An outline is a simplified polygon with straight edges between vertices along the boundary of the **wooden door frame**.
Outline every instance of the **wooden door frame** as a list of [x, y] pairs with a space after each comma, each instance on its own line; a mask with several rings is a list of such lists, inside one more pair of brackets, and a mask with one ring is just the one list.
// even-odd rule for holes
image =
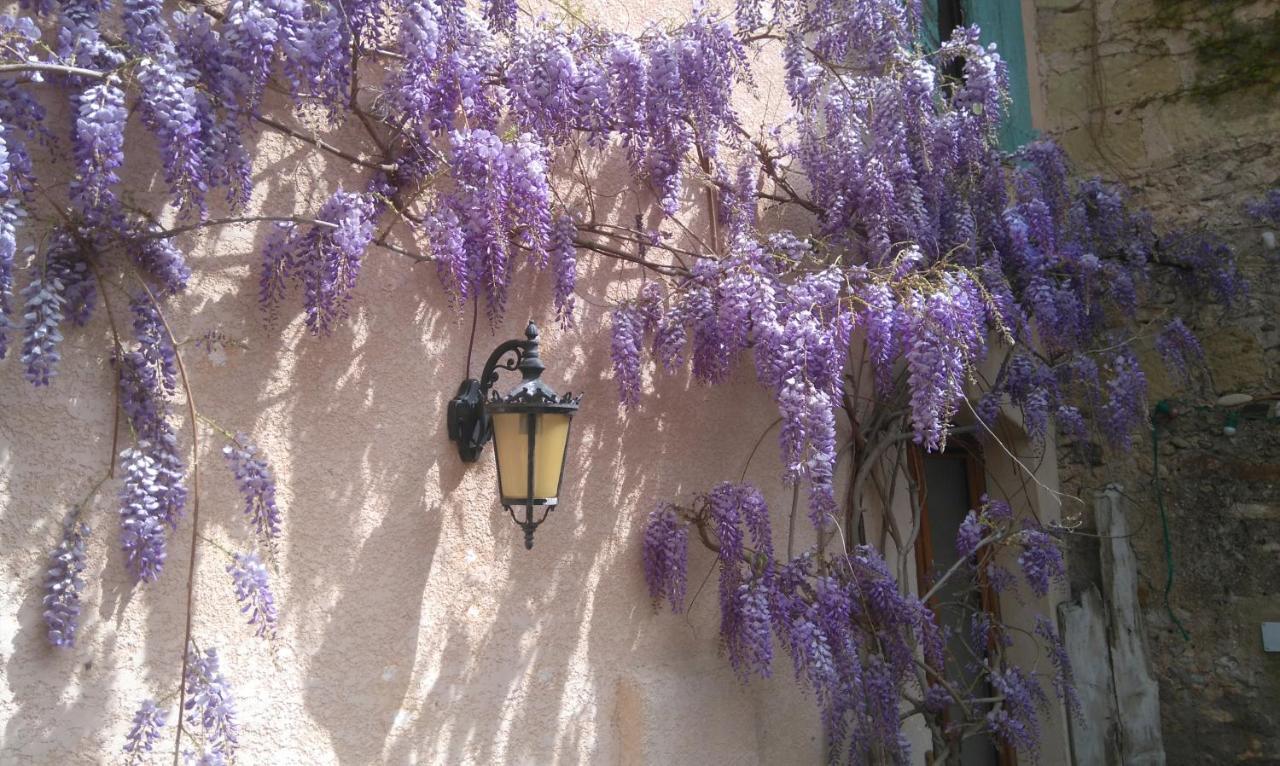
[[[927, 453], [921, 448], [913, 445], [908, 451], [908, 466], [916, 483], [920, 512], [920, 529], [917, 535], [915, 549], [918, 594], [928, 579], [933, 553], [927, 498], [927, 486], [924, 459], [964, 460], [970, 509], [981, 509], [981, 497], [986, 494], [985, 463], [981, 446], [975, 439], [967, 436], [959, 436], [950, 438], [947, 448], [943, 452]], [[998, 595], [990, 585], [986, 572], [991, 550], [979, 553], [979, 578], [981, 607], [1000, 621], [1000, 603]], [[1017, 766], [1016, 751], [1005, 742], [995, 742], [1000, 766]], [[925, 605], [935, 612], [936, 597]]]

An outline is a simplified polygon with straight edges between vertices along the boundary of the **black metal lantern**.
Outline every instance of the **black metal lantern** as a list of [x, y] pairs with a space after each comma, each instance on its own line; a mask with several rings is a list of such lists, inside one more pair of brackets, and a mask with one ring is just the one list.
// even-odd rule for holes
[[[532, 321], [527, 326], [524, 340], [509, 340], [499, 345], [489, 357], [479, 379], [466, 379], [448, 405], [448, 436], [457, 444], [461, 460], [474, 463], [491, 438], [495, 443], [500, 502], [524, 532], [526, 549], [532, 549], [534, 532], [556, 506], [563, 473], [571, 421], [582, 396], [559, 395], [540, 380], [544, 367], [539, 354], [539, 330]], [[493, 390], [500, 369], [518, 370], [524, 379], [503, 397]], [[516, 506], [524, 507], [522, 520], [515, 511]]]

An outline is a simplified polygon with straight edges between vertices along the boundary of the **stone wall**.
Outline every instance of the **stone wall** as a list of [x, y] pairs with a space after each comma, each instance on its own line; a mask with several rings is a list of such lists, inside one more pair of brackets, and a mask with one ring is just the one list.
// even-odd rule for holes
[[[1044, 111], [1042, 129], [1062, 141], [1078, 169], [1128, 183], [1160, 221], [1189, 226], [1204, 225], [1224, 235], [1235, 248], [1252, 290], [1245, 303], [1228, 312], [1208, 307], [1193, 315], [1192, 325], [1206, 347], [1210, 374], [1189, 388], [1153, 373], [1150, 401], [1170, 400], [1173, 412], [1159, 424], [1159, 465], [1156, 471], [1150, 441], [1138, 442], [1132, 456], [1122, 457], [1062, 444], [1064, 489], [1084, 499], [1109, 482], [1121, 482], [1132, 505], [1133, 546], [1138, 556], [1139, 594], [1160, 690], [1164, 741], [1169, 763], [1280, 762], [1280, 655], [1262, 652], [1260, 623], [1280, 619], [1280, 423], [1272, 399], [1280, 389], [1280, 272], [1258, 229], [1244, 219], [1242, 204], [1280, 182], [1280, 115], [1274, 83], [1280, 64], [1273, 58], [1248, 59], [1280, 22], [1276, 2], [1193, 3], [1180, 0], [1037, 0], [1034, 19]], [[1098, 580], [1098, 540], [1078, 535], [1072, 541], [1072, 585], [1076, 593]], [[1159, 474], [1174, 571], [1168, 611], [1164, 605], [1168, 568], [1154, 476]], [[1173, 294], [1157, 288], [1148, 310], [1153, 320], [1175, 308]], [[1218, 400], [1229, 393], [1253, 396], [1251, 404], [1226, 408]], [[1234, 70], [1222, 60], [1223, 49], [1238, 58]], [[1235, 436], [1224, 434], [1229, 418], [1235, 421]], [[1097, 530], [1087, 512], [1083, 532]], [[1174, 618], [1188, 630], [1185, 639]]]

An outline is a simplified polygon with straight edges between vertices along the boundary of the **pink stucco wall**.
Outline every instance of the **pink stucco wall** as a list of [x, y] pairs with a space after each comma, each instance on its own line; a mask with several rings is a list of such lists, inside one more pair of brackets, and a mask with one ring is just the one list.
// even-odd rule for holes
[[[814, 705], [790, 678], [789, 660], [781, 657], [774, 680], [740, 684], [716, 646], [718, 612], [711, 554], [692, 543], [688, 616], [651, 609], [640, 573], [640, 531], [645, 516], [659, 499], [683, 497], [746, 473], [780, 509], [788, 503], [772, 435], [746, 465], [756, 443], [778, 415], [745, 363], [729, 384], [711, 390], [682, 375], [655, 375], [638, 410], [621, 412], [610, 373], [608, 306], [639, 288], [638, 267], [583, 257], [577, 328], [562, 331], [551, 321], [549, 281], [529, 271], [517, 278], [505, 320], [477, 330], [472, 375], [495, 344], [518, 334], [531, 316], [542, 324], [548, 383], [586, 394], [574, 426], [561, 506], [541, 529], [530, 553], [497, 502], [490, 447], [478, 465], [461, 464], [445, 433], [444, 408], [464, 375], [471, 317], [450, 307], [431, 268], [380, 250], [368, 254], [351, 317], [330, 339], [311, 339], [293, 313], [271, 325], [256, 307], [256, 262], [265, 229], [242, 226], [183, 237], [195, 272], [190, 291], [166, 312], [179, 339], [220, 330], [236, 343], [222, 359], [183, 347], [199, 411], [227, 429], [247, 431], [262, 448], [278, 478], [286, 520], [276, 586], [282, 629], [274, 645], [255, 638], [234, 604], [224, 550], [243, 550], [250, 540], [216, 431], [200, 429], [200, 536], [195, 592], [194, 638], [219, 649], [240, 710], [242, 764], [573, 764], [781, 764], [822, 762], [821, 733]], [[39, 582], [65, 512], [104, 474], [111, 462], [113, 411], [108, 318], [100, 310], [90, 328], [68, 332], [60, 376], [50, 389], [32, 390], [11, 358], [0, 369], [0, 762], [45, 764], [113, 762], [118, 756], [133, 710], [147, 696], [176, 707], [191, 526], [183, 523], [159, 583], [134, 588], [118, 552], [117, 480], [105, 483], [84, 515], [92, 527], [82, 632], [76, 648], [58, 652], [43, 642]], [[339, 182], [361, 183], [295, 143], [263, 135], [254, 207], [265, 214], [314, 209]], [[585, 13], [627, 30], [688, 13], [683, 0], [646, 4], [591, 1]], [[756, 126], [785, 110], [785, 92], [768, 62], [757, 62], [757, 90], [742, 97], [743, 124]], [[605, 164], [601, 192], [625, 187], [618, 163]], [[629, 221], [638, 201], [624, 193], [613, 214]], [[134, 165], [133, 183], [150, 184], [155, 170]], [[116, 282], [107, 297], [122, 315], [125, 294]], [[1050, 762], [1066, 751], [1060, 742], [1045, 749]]]
[[[532, 553], [496, 501], [491, 447], [478, 465], [463, 465], [446, 436], [443, 410], [464, 374], [471, 315], [450, 308], [431, 268], [380, 250], [368, 254], [351, 318], [329, 339], [308, 338], [297, 315], [269, 325], [256, 307], [256, 258], [266, 228], [242, 227], [183, 237], [195, 273], [190, 290], [166, 312], [179, 339], [219, 330], [246, 347], [229, 349], [224, 364], [188, 345], [183, 352], [199, 411], [228, 429], [246, 431], [261, 445], [279, 479], [285, 531], [276, 583], [282, 627], [274, 646], [254, 637], [235, 606], [223, 550], [244, 550], [250, 541], [217, 432], [200, 429], [200, 543], [195, 589], [195, 638], [221, 650], [241, 715], [243, 763], [669, 763], [732, 764], [814, 762], [821, 753], [817, 716], [782, 665], [777, 681], [742, 685], [717, 650], [715, 579], [698, 596], [688, 617], [654, 612], [641, 579], [639, 538], [642, 521], [657, 500], [685, 495], [741, 474], [752, 445], [777, 416], [767, 393], [755, 385], [746, 364], [730, 385], [712, 390], [681, 376], [657, 378], [638, 411], [622, 413], [610, 374], [608, 304], [638, 286], [638, 269], [584, 258], [577, 329], [562, 332], [551, 320], [550, 283], [529, 272], [517, 278], [506, 320], [477, 330], [473, 376], [494, 344], [518, 334], [531, 316], [545, 327], [543, 352], [551, 385], [586, 393], [574, 430], [561, 507], [540, 531]], [[174, 708], [183, 631], [190, 516], [174, 539], [165, 573], [155, 585], [135, 588], [121, 566], [115, 480], [105, 483], [84, 515], [92, 527], [82, 633], [74, 650], [55, 651], [44, 644], [39, 583], [63, 515], [104, 474], [111, 461], [113, 410], [108, 319], [100, 310], [87, 330], [68, 331], [60, 377], [48, 390], [28, 387], [14, 358], [0, 364], [0, 759], [6, 763], [100, 763], [117, 761], [133, 710], [147, 696]], [[314, 209], [343, 177], [341, 168], [320, 161], [301, 144], [263, 135], [254, 206], [265, 214]], [[684, 2], [660, 6], [595, 2], [587, 11], [619, 28], [684, 14]], [[769, 438], [747, 473], [781, 501], [776, 453]], [[691, 562], [692, 592], [713, 563], [708, 552], [695, 550]], [[151, 184], [155, 169], [133, 163], [131, 183]], [[128, 300], [118, 281], [108, 295], [118, 316]], [[626, 178], [606, 169], [602, 183], [621, 188]], [[141, 133], [130, 139], [135, 158], [147, 155]], [[766, 82], [764, 97], [776, 108], [784, 101]]]

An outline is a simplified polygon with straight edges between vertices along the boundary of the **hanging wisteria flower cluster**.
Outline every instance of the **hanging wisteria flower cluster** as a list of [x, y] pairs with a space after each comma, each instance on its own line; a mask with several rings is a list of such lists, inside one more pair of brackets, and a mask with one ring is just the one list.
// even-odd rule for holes
[[[908, 444], [942, 451], [962, 418], [995, 435], [1006, 410], [1018, 410], [1027, 433], [1128, 446], [1148, 415], [1138, 343], [1151, 342], [1181, 375], [1201, 361], [1199, 342], [1176, 317], [1151, 332], [1137, 323], [1143, 287], [1162, 268], [1192, 297], [1230, 304], [1246, 295], [1229, 246], [1209, 231], [1160, 232], [1118, 186], [1073, 178], [1061, 149], [1041, 140], [1007, 155], [995, 141], [1008, 98], [1006, 62], [969, 26], [929, 50], [918, 3], [899, 0], [736, 1], [731, 19], [699, 4], [684, 23], [624, 35], [571, 16], [526, 18], [514, 0], [395, 0], [389, 3], [250, 0], [173, 11], [158, 0], [22, 0], [20, 14], [0, 19], [0, 359], [12, 350], [31, 385], [56, 387], [64, 333], [96, 319], [109, 322], [125, 446], [118, 453], [119, 539], [129, 573], [145, 584], [163, 575], [181, 524], [198, 525], [199, 434], [213, 425], [196, 410], [167, 313], [201, 271], [182, 250], [183, 234], [216, 226], [257, 224], [265, 228], [256, 293], [268, 318], [296, 312], [310, 334], [332, 335], [358, 303], [360, 274], [371, 252], [433, 265], [452, 303], [499, 320], [522, 267], [550, 272], [549, 312], [572, 327], [585, 253], [627, 268], [612, 314], [611, 357], [623, 407], [642, 407], [649, 370], [721, 385], [748, 359], [778, 408], [782, 482], [802, 490], [819, 543], [844, 536], [844, 554], [818, 547], [785, 557], [773, 549], [770, 510], [756, 489], [722, 483], [688, 509], [664, 502], [645, 528], [643, 562], [652, 597], [685, 606], [689, 524], [719, 556], [721, 632], [732, 667], [744, 678], [771, 671], [775, 640], [816, 695], [834, 741], [858, 757], [906, 758], [898, 707], [903, 696], [931, 715], [980, 707], [943, 684], [945, 630], [857, 531], [869, 507], [869, 477]], [[228, 557], [229, 589], [257, 635], [274, 637], [281, 617], [270, 584], [283, 527], [271, 469], [246, 437], [226, 434], [225, 458], [242, 496], [251, 543]], [[315, 207], [269, 216], [252, 208], [258, 135], [276, 133], [366, 179], [329, 189]], [[239, 737], [234, 705], [214, 649], [199, 651], [186, 635], [175, 737], [197, 730], [207, 763], [232, 758]], [[1042, 596], [1061, 574], [1062, 558], [1050, 531], [1015, 522], [1007, 506], [992, 499], [962, 524], [957, 546], [963, 560], [1012, 546], [1033, 594]], [[1034, 754], [1039, 683], [1027, 672], [1000, 661], [982, 672], [1002, 701], [954, 731], [934, 733], [938, 749], [984, 730]], [[45, 619], [50, 642], [69, 648], [77, 637], [87, 523], [65, 525], [45, 576]], [[754, 87], [754, 63], [772, 57], [785, 71], [791, 114], [760, 130], [742, 123], [732, 105]], [[595, 189], [587, 161], [614, 157], [629, 167], [639, 210], [624, 213]], [[136, 714], [125, 751], [134, 759], [152, 750], [170, 714], [149, 700]], [[1042, 630], [1061, 696], [1069, 696], [1069, 667], [1051, 630]], [[1001, 630], [991, 615], [974, 615], [973, 632], [984, 646]], [[313, 130], [318, 120], [352, 125], [341, 145]], [[1274, 192], [1250, 209], [1261, 223], [1278, 219]], [[160, 188], [137, 189], [135, 169], [151, 171]], [[996, 586], [1013, 576], [991, 564], [982, 576]], [[838, 492], [843, 454], [849, 453], [849, 486]], [[153, 140], [125, 142], [134, 124]]]
[[[935, 717], [939, 727], [948, 709], [946, 741], [985, 732], [1031, 754], [1037, 749], [1041, 707], [1026, 700], [1043, 700], [1046, 682], [1070, 707], [1076, 704], [1070, 662], [1051, 623], [1041, 618], [1036, 629], [1049, 648], [1053, 672], [1042, 677], [1007, 663], [1002, 652], [1012, 643], [990, 606], [976, 606], [961, 616], [966, 625], [978, 626], [980, 634], [959, 657], [948, 637], [966, 626], [941, 625], [928, 597], [903, 593], [880, 551], [863, 544], [839, 554], [810, 552], [788, 559], [775, 552], [768, 508], [758, 489], [724, 482], [686, 507], [664, 504], [650, 514], [643, 543], [644, 571], [652, 598], [668, 600], [674, 611], [682, 609], [686, 585], [688, 539], [692, 529], [715, 550], [719, 572], [720, 632], [723, 646], [734, 669], [744, 678], [771, 675], [776, 645], [789, 653], [796, 678], [811, 690], [822, 710], [826, 730], [837, 753], [844, 744], [853, 762], [868, 762], [873, 753], [884, 755], [892, 762], [908, 762], [909, 754], [900, 724], [905, 708]], [[962, 564], [927, 583], [932, 594], [954, 581], [970, 589], [983, 579], [999, 591], [1013, 586], [1013, 574], [999, 568], [993, 559], [1001, 549], [1011, 550], [1030, 590], [1043, 597], [1051, 581], [1066, 576], [1061, 551], [1049, 533], [1036, 526], [1017, 526], [1008, 504], [984, 498], [985, 506], [969, 513], [955, 542]], [[999, 696], [993, 698], [976, 685], [958, 689], [948, 667], [978, 667]]]

